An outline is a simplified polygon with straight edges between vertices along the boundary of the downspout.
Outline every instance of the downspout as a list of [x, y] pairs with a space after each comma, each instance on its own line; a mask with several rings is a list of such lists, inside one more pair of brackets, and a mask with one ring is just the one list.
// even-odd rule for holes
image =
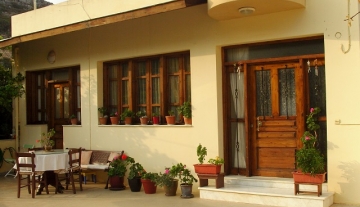
[[[20, 126], [19, 119], [19, 97], [17, 97], [15, 103], [15, 138], [15, 150], [16, 148], [19, 152], [20, 150], [20, 139], [19, 124]], [[19, 71], [19, 49], [17, 46], [14, 51], [14, 67], [17, 74]]]

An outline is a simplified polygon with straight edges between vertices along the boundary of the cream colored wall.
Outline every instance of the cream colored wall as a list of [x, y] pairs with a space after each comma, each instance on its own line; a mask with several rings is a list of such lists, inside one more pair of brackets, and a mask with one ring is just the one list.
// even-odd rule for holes
[[147, 7], [154, 5], [174, 1], [172, 0], [142, 0], [130, 1], [108, 0], [94, 0], [90, 1], [76, 0], [68, 0], [68, 1], [35, 10], [31, 12], [23, 13], [12, 17], [12, 37], [31, 33], [57, 27], [94, 19], [110, 15]]
[[[336, 1], [319, 0], [315, 1], [307, 1], [307, 8], [303, 9], [224, 21], [215, 21], [207, 16], [207, 5], [203, 5], [115, 24], [104, 26], [30, 42], [19, 45], [21, 70], [35, 70], [57, 68], [73, 65], [81, 65], [81, 88], [82, 126], [64, 127], [64, 146], [69, 147], [84, 146], [91, 149], [116, 150], [123, 150], [145, 166], [148, 171], [160, 172], [167, 166], [180, 162], [190, 166], [197, 162], [196, 147], [200, 143], [208, 148], [208, 159], [217, 155], [223, 156], [222, 104], [221, 47], [231, 45], [323, 35], [325, 40], [328, 137], [328, 189], [335, 192], [335, 203], [360, 203], [360, 199], [356, 194], [360, 178], [355, 172], [359, 166], [359, 151], [356, 144], [360, 134], [358, 117], [357, 96], [359, 88], [357, 82], [359, 75], [359, 17], [354, 18], [351, 29], [352, 45], [350, 52], [345, 54], [340, 50], [341, 44], [347, 45], [347, 24], [343, 21], [347, 13], [346, 1]], [[98, 108], [102, 105], [102, 73], [101, 62], [104, 61], [181, 51], [190, 50], [193, 117], [193, 126], [98, 126]], [[53, 65], [46, 62], [46, 55], [52, 48], [56, 53], [56, 61]], [[357, 1], [353, 0], [352, 14], [357, 13]], [[21, 121], [25, 120], [25, 111], [21, 111]], [[25, 109], [25, 101], [21, 100], [21, 109]], [[334, 37], [337, 32], [343, 35], [338, 39]], [[334, 125], [339, 118], [342, 124]], [[326, 5], [327, 9], [319, 9]]]

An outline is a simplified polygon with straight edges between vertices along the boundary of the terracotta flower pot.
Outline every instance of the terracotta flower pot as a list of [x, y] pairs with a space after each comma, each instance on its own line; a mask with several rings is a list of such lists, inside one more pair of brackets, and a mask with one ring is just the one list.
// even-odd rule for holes
[[184, 117], [184, 121], [185, 125], [192, 125], [192, 118], [188, 118]]
[[176, 196], [176, 192], [178, 187], [178, 181], [179, 180], [175, 179], [174, 178], [173, 183], [170, 187], [164, 186], [165, 194], [167, 196]]
[[124, 177], [115, 176], [111, 176], [109, 179], [109, 182], [111, 186], [109, 189], [112, 190], [118, 190], [125, 189], [124, 182]]
[[207, 164], [194, 164], [195, 172], [195, 173], [202, 174], [219, 174], [221, 170], [221, 165]]
[[157, 188], [156, 183], [151, 181], [152, 180], [146, 179], [141, 179], [142, 184], [144, 189], [145, 194], [152, 194], [156, 193]]
[[165, 116], [167, 124], [168, 125], [174, 125], [175, 123], [175, 116]]
[[107, 121], [107, 117], [100, 117], [99, 120], [100, 125], [106, 125]]
[[146, 117], [141, 117], [140, 120], [141, 125], [147, 125], [148, 121], [148, 118]]
[[132, 123], [132, 117], [125, 117], [124, 120], [125, 125], [131, 125]]
[[110, 117], [111, 123], [113, 125], [117, 125], [119, 121], [119, 118], [117, 117]]
[[74, 118], [70, 120], [72, 125], [77, 125], [77, 118]]

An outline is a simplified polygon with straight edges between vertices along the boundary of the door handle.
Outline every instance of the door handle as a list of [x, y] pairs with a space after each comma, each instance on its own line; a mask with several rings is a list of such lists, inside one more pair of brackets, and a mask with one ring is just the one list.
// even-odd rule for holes
[[262, 121], [259, 120], [259, 117], [257, 117], [257, 131], [260, 131], [260, 127], [262, 126]]

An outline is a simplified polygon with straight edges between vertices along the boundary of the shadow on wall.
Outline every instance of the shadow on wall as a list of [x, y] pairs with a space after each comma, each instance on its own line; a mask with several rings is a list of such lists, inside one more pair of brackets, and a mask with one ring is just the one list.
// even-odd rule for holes
[[357, 161], [353, 161], [349, 162], [341, 162], [341, 164], [337, 167], [343, 171], [341, 177], [347, 180], [347, 182], [338, 182], [339, 185], [341, 190], [337, 198], [338, 202], [346, 201], [348, 203], [360, 203], [360, 201], [358, 200], [354, 200], [354, 198], [358, 198], [358, 188], [360, 185], [360, 173], [359, 175], [360, 169], [360, 163]]

